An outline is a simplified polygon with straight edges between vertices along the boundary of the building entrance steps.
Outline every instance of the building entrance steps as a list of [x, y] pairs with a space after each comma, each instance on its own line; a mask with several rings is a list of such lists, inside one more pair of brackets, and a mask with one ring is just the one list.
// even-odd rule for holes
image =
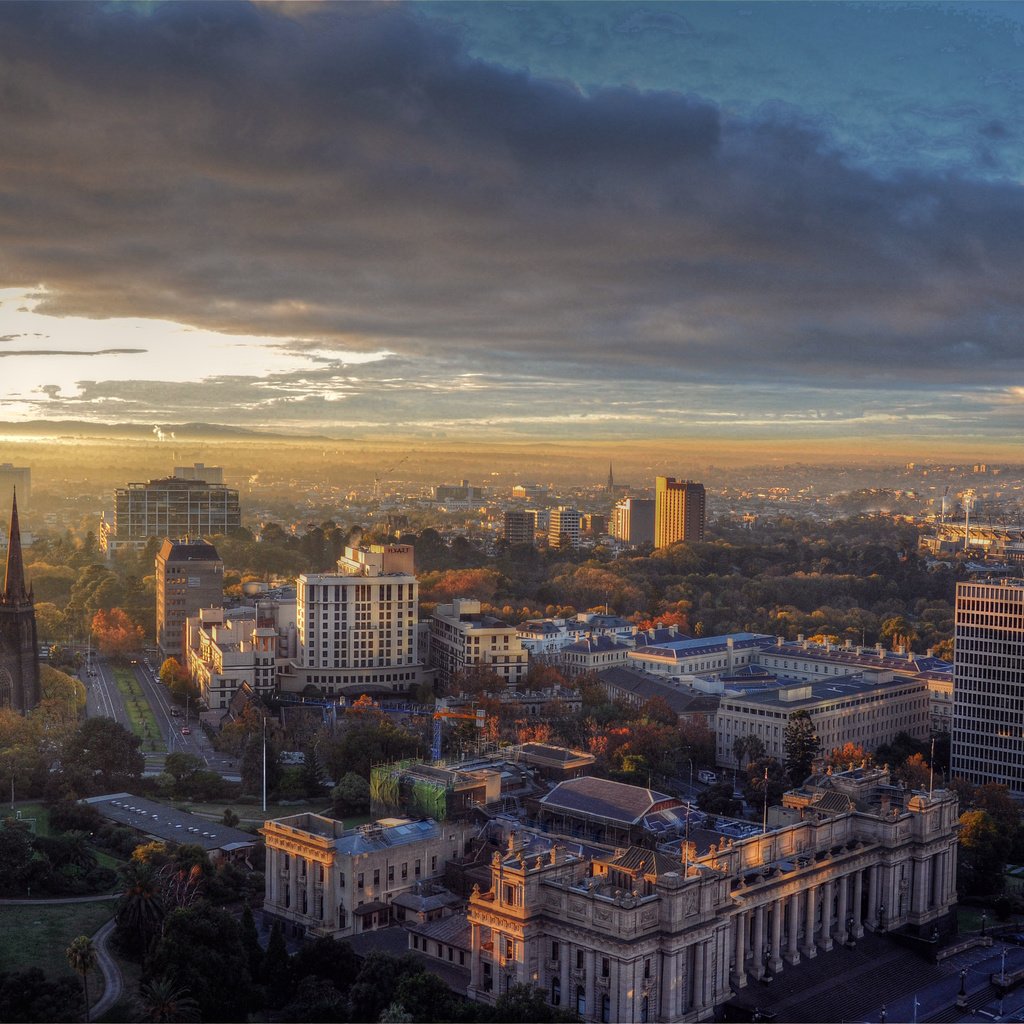
[[770, 984], [762, 984], [750, 978], [746, 987], [729, 1002], [739, 1006], [774, 1010], [779, 1020], [793, 1023], [876, 1019], [882, 1004], [892, 1002], [935, 981], [949, 976], [952, 968], [927, 963], [909, 950], [880, 935], [868, 934], [853, 948], [836, 945], [833, 950], [794, 966], [787, 965]]

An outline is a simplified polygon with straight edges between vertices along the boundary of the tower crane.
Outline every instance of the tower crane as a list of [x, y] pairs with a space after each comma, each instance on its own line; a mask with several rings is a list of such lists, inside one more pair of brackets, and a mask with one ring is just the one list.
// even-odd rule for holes
[[484, 709], [461, 710], [444, 707], [438, 707], [433, 716], [433, 739], [431, 751], [432, 760], [436, 762], [441, 760], [442, 724], [447, 719], [467, 720], [475, 722], [476, 729], [480, 731], [485, 727], [486, 713]]
[[[413, 453], [410, 452], [404, 456], [390, 468], [383, 471], [386, 476], [391, 473], [409, 459]], [[374, 484], [373, 495], [374, 499], [379, 499], [379, 495], [381, 479], [380, 476], [374, 475]]]

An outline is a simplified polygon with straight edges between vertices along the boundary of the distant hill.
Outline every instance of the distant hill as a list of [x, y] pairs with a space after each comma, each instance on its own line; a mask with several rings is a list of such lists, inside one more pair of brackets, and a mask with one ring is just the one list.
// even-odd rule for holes
[[[154, 424], [120, 423], [103, 423], [75, 420], [31, 420], [15, 422], [0, 422], [0, 435], [17, 436], [77, 436], [93, 438], [106, 437], [137, 439], [152, 437], [154, 433]], [[173, 435], [176, 440], [187, 440], [199, 438], [249, 438], [271, 440], [337, 441], [346, 439], [329, 437], [324, 435], [290, 434], [220, 424], [190, 422], [180, 424], [162, 423], [158, 426], [165, 436]]]

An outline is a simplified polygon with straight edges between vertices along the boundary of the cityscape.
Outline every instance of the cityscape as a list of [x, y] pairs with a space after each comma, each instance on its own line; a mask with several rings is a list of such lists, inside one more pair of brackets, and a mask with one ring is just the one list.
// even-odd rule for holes
[[1024, 8], [1014, 3], [536, 2], [68, 3], [28, 0], [0, 5], [0, 213], [5, 241], [0, 283], [0, 1021], [303, 1022], [989, 1022], [1024, 1020], [1024, 455], [1020, 447], [1024, 118], [1018, 101]]

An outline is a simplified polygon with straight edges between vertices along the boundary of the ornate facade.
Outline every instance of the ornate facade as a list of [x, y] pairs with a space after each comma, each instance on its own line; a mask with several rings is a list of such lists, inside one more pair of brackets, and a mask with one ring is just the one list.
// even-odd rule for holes
[[670, 853], [632, 848], [605, 860], [569, 855], [556, 845], [538, 855], [521, 847], [493, 857], [489, 892], [474, 891], [468, 913], [471, 935], [471, 997], [491, 1003], [515, 981], [540, 986], [551, 1004], [571, 1007], [586, 1021], [677, 1022], [711, 1020], [716, 1006], [754, 980], [863, 936], [865, 929], [885, 931], [911, 925], [927, 935], [955, 900], [957, 801], [953, 793], [910, 794], [889, 785], [886, 773], [857, 771], [792, 796], [792, 814], [803, 820], [745, 840], [723, 839], [701, 855], [692, 844]]
[[40, 700], [40, 689], [37, 635], [32, 588], [26, 588], [16, 494], [13, 498], [7, 555], [4, 591], [0, 595], [0, 707], [9, 707], [24, 714], [36, 706]]

